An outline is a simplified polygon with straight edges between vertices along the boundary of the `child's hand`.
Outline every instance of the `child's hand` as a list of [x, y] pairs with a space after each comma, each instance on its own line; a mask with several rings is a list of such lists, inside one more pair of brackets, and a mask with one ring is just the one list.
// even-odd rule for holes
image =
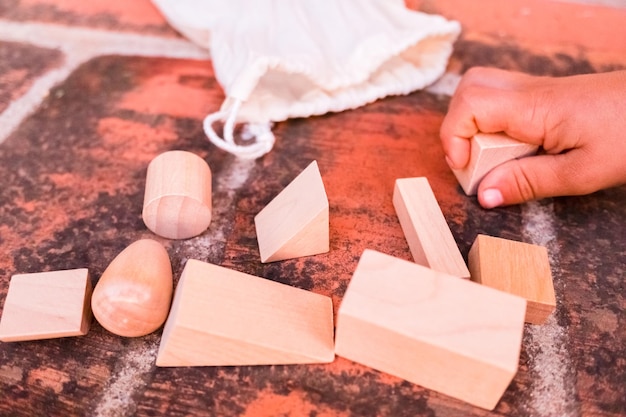
[[626, 183], [626, 71], [557, 78], [539, 77], [487, 68], [473, 68], [466, 73], [450, 103], [449, 111], [442, 124], [440, 135], [448, 163], [453, 168], [464, 168], [469, 160], [469, 139], [477, 132], [493, 133], [501, 131], [518, 140], [542, 146], [545, 154], [510, 161], [495, 168], [483, 179], [478, 188], [478, 198], [481, 205], [486, 208], [519, 203], [551, 196], [587, 194], [601, 189]]

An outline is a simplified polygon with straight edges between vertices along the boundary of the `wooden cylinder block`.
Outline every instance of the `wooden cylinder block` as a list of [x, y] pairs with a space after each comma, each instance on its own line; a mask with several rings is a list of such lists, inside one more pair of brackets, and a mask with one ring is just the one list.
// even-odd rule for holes
[[211, 172], [207, 163], [200, 157], [192, 153], [184, 151], [168, 151], [154, 158], [148, 167], [142, 216], [145, 224], [151, 231], [160, 236], [172, 239], [184, 239], [199, 235], [207, 229], [211, 221], [212, 211], [211, 192]]

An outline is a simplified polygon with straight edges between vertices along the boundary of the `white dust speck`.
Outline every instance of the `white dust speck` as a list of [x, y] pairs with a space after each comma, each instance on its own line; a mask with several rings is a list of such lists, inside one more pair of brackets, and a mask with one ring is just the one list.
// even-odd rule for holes
[[51, 69], [35, 80], [27, 92], [12, 101], [4, 111], [0, 113], [0, 144], [33, 112], [38, 108], [54, 86], [62, 82], [81, 64], [95, 57], [105, 55], [153, 56], [198, 59], [209, 59], [210, 53], [185, 39], [172, 39], [165, 37], [113, 32], [87, 28], [68, 27], [44, 23], [3, 21], [0, 25], [0, 40], [5, 41], [26, 43], [50, 49], [60, 50], [64, 56], [64, 60], [59, 67]]
[[[532, 380], [531, 398], [528, 405], [532, 415], [550, 417], [554, 416], [567, 417], [579, 415], [575, 402], [575, 392], [573, 368], [567, 346], [567, 338], [565, 329], [559, 325], [555, 316], [556, 312], [542, 325], [528, 325], [526, 336], [524, 341], [529, 355], [529, 368]], [[553, 205], [549, 203], [530, 202], [522, 206], [522, 212], [524, 224], [524, 236], [528, 242], [546, 247], [548, 251], [555, 287], [557, 299], [557, 312], [560, 304], [559, 289], [560, 277], [559, 254], [553, 209]]]
[[237, 191], [246, 183], [255, 165], [255, 160], [235, 158], [219, 175], [216, 182], [216, 187], [213, 191], [212, 221], [207, 232], [195, 238], [183, 241], [180, 255], [185, 259], [202, 259], [213, 258], [222, 253], [226, 243], [227, 228], [232, 225], [232, 219], [235, 208]]
[[123, 417], [135, 414], [136, 405], [132, 397], [139, 389], [145, 386], [147, 377], [154, 365], [158, 349], [159, 341], [158, 336], [150, 335], [143, 338], [132, 339], [127, 346], [127, 351], [118, 361], [118, 365], [111, 378], [111, 383], [106, 387], [95, 411], [95, 417]]
[[247, 159], [235, 159], [229, 167], [228, 172], [223, 173], [218, 180], [218, 188], [225, 191], [231, 191], [233, 193], [246, 183], [252, 169], [255, 165], [255, 161]]
[[[133, 340], [127, 346], [128, 351], [118, 362], [119, 368], [113, 376], [111, 384], [107, 387], [95, 413], [95, 417], [120, 417], [134, 414], [136, 407], [132, 396], [146, 384], [145, 380], [148, 376], [154, 364], [158, 349], [159, 341], [158, 336], [149, 336]], [[244, 185], [256, 163], [250, 160], [234, 159], [232, 163], [220, 173], [214, 195], [219, 194], [219, 199], [214, 199], [213, 214], [213, 220], [207, 232], [195, 238], [185, 240], [178, 255], [187, 258], [203, 259], [214, 254], [218, 255], [225, 244], [226, 227], [230, 225], [228, 213], [234, 210], [233, 205], [237, 190]]]

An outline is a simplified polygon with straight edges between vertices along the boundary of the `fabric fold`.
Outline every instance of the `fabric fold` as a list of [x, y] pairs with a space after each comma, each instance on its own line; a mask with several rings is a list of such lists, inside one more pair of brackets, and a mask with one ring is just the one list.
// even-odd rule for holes
[[[272, 122], [352, 109], [390, 95], [409, 94], [434, 82], [444, 73], [455, 41], [460, 32], [460, 24], [442, 17], [408, 10], [400, 0], [374, 0], [344, 1], [328, 0], [287, 2], [275, 0], [153, 0], [174, 28], [200, 45], [210, 50], [216, 78], [227, 97], [221, 109], [208, 116], [204, 126], [211, 141], [223, 149], [243, 157], [256, 158], [271, 150], [274, 140], [270, 127]], [[235, 123], [249, 124], [250, 139], [239, 144], [232, 136]], [[212, 124], [220, 120], [225, 123], [223, 137], [216, 134]]]

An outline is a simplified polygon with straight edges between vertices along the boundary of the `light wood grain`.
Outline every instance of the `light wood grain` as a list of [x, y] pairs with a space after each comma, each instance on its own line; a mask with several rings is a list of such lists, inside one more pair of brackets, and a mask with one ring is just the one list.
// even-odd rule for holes
[[483, 235], [478, 235], [469, 253], [469, 266], [473, 280], [484, 285], [514, 294], [526, 298], [528, 303], [525, 321], [535, 324], [543, 324], [556, 308], [556, 300], [547, 249], [541, 246]]
[[162, 244], [154, 240], [148, 239], [143, 239], [132, 243], [115, 257], [103, 273], [95, 287], [92, 297], [92, 308], [94, 316], [103, 327], [114, 334], [127, 337], [136, 337], [146, 335], [158, 329], [166, 321], [172, 297], [173, 289], [172, 269], [168, 254]]
[[316, 363], [328, 363], [334, 360], [333, 339], [333, 316], [331, 298], [197, 260], [188, 260], [176, 289], [172, 308], [165, 326], [156, 362], [157, 366], [202, 366]]
[[184, 151], [171, 151], [161, 154], [152, 160], [148, 167], [142, 215], [144, 222], [151, 231], [160, 236], [172, 239], [186, 239], [200, 234], [206, 230], [210, 224], [212, 217], [212, 178], [209, 166], [203, 159], [192, 153]]
[[92, 287], [88, 269], [78, 269], [14, 275], [11, 279], [0, 322], [0, 340], [6, 342], [33, 340], [85, 335], [89, 331], [91, 320], [90, 298]]
[[261, 260], [264, 263], [324, 253], [329, 251], [329, 204], [320, 172], [316, 161], [314, 161], [304, 170], [285, 188], [260, 212], [255, 217], [255, 224]]
[[487, 173], [497, 166], [510, 160], [535, 154], [539, 146], [517, 141], [502, 133], [478, 133], [470, 140], [470, 160], [468, 164], [464, 169], [456, 170], [452, 170], [462, 188], [467, 195], [476, 195], [478, 186]]
[[423, 177], [396, 179], [393, 197], [393, 203], [403, 231], [415, 262], [441, 272], [463, 278], [469, 278], [470, 274], [427, 179]]
[[526, 301], [521, 298], [445, 274], [419, 265], [366, 249], [362, 256], [346, 291], [338, 312], [335, 350], [338, 355], [486, 409], [493, 409], [517, 371], [522, 338]]

